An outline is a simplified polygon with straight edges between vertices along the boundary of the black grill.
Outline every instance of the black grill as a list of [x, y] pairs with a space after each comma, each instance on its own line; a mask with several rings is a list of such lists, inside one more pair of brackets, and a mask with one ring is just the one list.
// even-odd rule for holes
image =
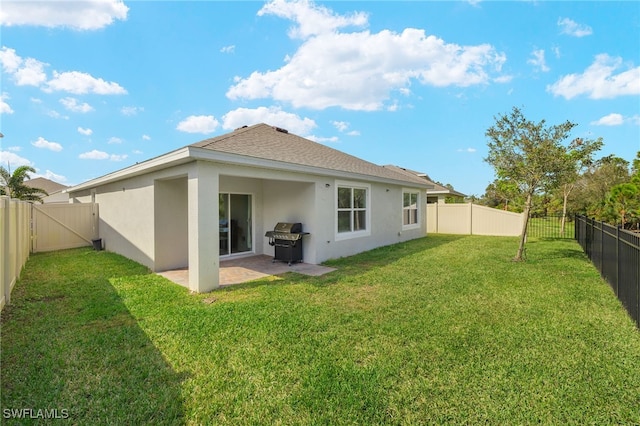
[[310, 234], [306, 232], [302, 232], [302, 223], [294, 223], [278, 222], [272, 231], [267, 231], [264, 236], [269, 238], [269, 245], [274, 246], [275, 250], [273, 261], [274, 263], [276, 260], [288, 262], [289, 267], [294, 262], [299, 262], [303, 261], [302, 236]]

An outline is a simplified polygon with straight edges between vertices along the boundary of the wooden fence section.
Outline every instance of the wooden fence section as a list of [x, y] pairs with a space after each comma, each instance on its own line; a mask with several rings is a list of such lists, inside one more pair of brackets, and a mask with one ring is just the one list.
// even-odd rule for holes
[[30, 253], [65, 249], [92, 245], [92, 240], [98, 238], [98, 225], [99, 217], [97, 204], [44, 204], [38, 205], [1, 196], [0, 201], [0, 310], [10, 302], [11, 292], [17, 281]]
[[99, 217], [97, 204], [34, 204], [32, 214], [32, 253], [73, 248], [91, 245], [93, 239], [98, 238], [98, 223]]
[[427, 204], [427, 233], [459, 234], [470, 235], [520, 236], [522, 230], [524, 215], [520, 213], [514, 213], [469, 203], [465, 204]]
[[27, 202], [17, 200], [13, 200], [6, 196], [0, 196], [0, 309], [10, 302], [10, 295], [29, 256], [30, 250], [30, 218], [31, 204]]

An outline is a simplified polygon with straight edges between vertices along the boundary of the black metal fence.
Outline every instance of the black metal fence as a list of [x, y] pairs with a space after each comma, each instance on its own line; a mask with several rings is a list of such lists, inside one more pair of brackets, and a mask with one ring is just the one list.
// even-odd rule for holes
[[553, 215], [544, 215], [546, 216], [532, 215], [529, 219], [527, 229], [527, 234], [529, 237], [548, 238], [560, 238], [575, 239], [575, 229], [573, 221], [574, 219], [573, 215], [566, 215], [563, 228], [563, 218], [561, 213]]
[[632, 232], [598, 221], [582, 216], [575, 216], [575, 233], [576, 239], [592, 262], [598, 269], [603, 277], [609, 284], [629, 314], [640, 329], [640, 234]]

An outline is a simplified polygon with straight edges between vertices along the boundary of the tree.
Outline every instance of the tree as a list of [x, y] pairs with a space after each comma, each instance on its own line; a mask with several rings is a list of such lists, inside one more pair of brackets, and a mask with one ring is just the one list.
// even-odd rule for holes
[[629, 181], [629, 162], [621, 158], [611, 155], [602, 158], [596, 161], [589, 167], [585, 171], [577, 182], [574, 190], [569, 200], [573, 211], [580, 212], [599, 220], [609, 220], [613, 219], [606, 206], [610, 191], [613, 186]]
[[519, 107], [514, 107], [509, 115], [501, 115], [495, 118], [497, 122], [485, 132], [490, 141], [488, 144], [489, 152], [485, 161], [494, 167], [498, 180], [506, 180], [515, 184], [525, 200], [523, 226], [518, 250], [514, 260], [519, 261], [523, 260], [529, 218], [534, 194], [543, 190], [549, 190], [558, 186], [560, 177], [564, 167], [563, 159], [566, 149], [560, 144], [568, 137], [570, 130], [577, 125], [568, 121], [558, 125], [547, 126], [545, 120], [535, 123], [526, 119]]
[[0, 168], [0, 195], [7, 195], [13, 198], [28, 201], [43, 202], [42, 197], [49, 195], [44, 189], [30, 187], [24, 184], [24, 181], [30, 179], [29, 173], [34, 173], [36, 172], [34, 168], [30, 166], [19, 166], [11, 173], [1, 165]]
[[501, 209], [507, 211], [521, 212], [523, 203], [517, 186], [511, 182], [504, 180], [496, 179], [486, 187], [485, 192], [481, 200], [481, 204], [489, 207]]
[[632, 171], [630, 178], [630, 182], [621, 183], [613, 186], [610, 191], [605, 205], [615, 213], [616, 223], [619, 218], [623, 229], [633, 219], [637, 220], [640, 210], [640, 152], [638, 152], [633, 162]]
[[567, 212], [568, 199], [575, 186], [583, 172], [593, 163], [593, 154], [602, 148], [603, 143], [601, 138], [594, 140], [587, 140], [580, 138], [576, 138], [568, 147], [562, 158], [562, 162], [563, 168], [560, 174], [559, 178], [562, 195], [562, 209], [561, 234], [564, 235]]
[[632, 183], [622, 183], [611, 188], [610, 195], [607, 203], [613, 210], [620, 219], [622, 227], [623, 229], [630, 218], [637, 216], [640, 205], [640, 190], [636, 184]]

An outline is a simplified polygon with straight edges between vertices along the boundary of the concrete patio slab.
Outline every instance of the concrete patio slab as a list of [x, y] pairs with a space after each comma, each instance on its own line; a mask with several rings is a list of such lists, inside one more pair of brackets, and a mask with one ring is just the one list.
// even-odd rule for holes
[[[287, 263], [278, 261], [272, 263], [272, 257], [267, 255], [257, 255], [254, 256], [223, 260], [220, 263], [220, 285], [223, 286], [237, 284], [270, 276], [280, 275], [289, 272], [294, 272], [310, 276], [321, 276], [336, 269], [320, 265], [315, 265], [303, 263], [294, 263], [289, 267]], [[178, 284], [188, 288], [188, 268], [159, 272], [158, 274]]]

